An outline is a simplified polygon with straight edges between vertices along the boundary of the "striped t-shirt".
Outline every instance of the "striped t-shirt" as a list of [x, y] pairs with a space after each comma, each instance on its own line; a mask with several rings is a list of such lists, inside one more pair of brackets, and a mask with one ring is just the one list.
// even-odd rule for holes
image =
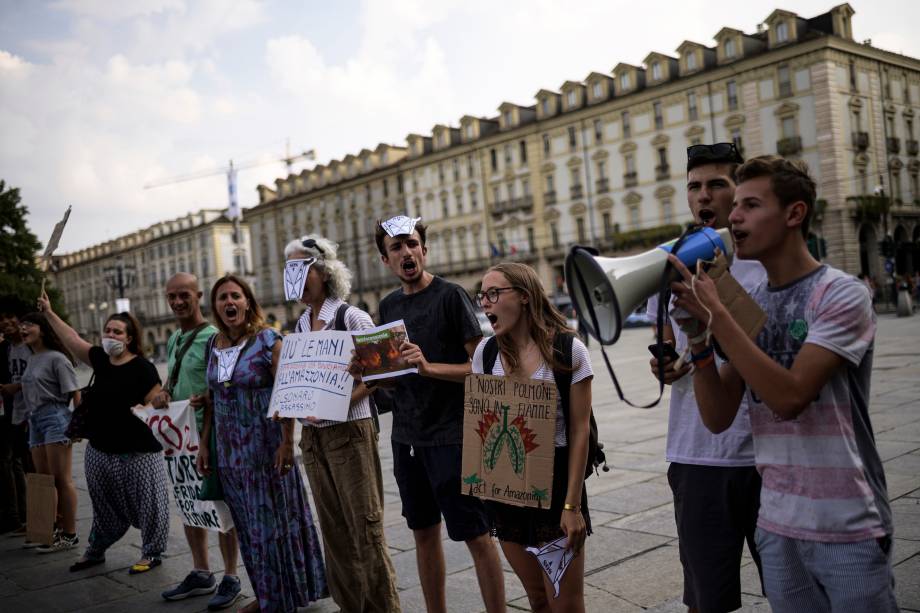
[[862, 282], [836, 269], [824, 265], [808, 275], [783, 287], [769, 287], [765, 281], [750, 294], [767, 313], [768, 322], [756, 341], [759, 347], [784, 368], [790, 368], [803, 345], [810, 342], [843, 357], [845, 363], [834, 373], [811, 404], [794, 419], [782, 420], [749, 389], [748, 393], [756, 463], [763, 480], [758, 525], [764, 530], [796, 539], [826, 542], [850, 542], [880, 537], [893, 532], [883, 467], [875, 445], [868, 409], [871, 370], [876, 321], [869, 294]]
[[[364, 330], [374, 327], [373, 321], [366, 312], [354, 306], [349, 306], [345, 313], [345, 326], [348, 331], [355, 331]], [[337, 298], [327, 298], [321, 307], [318, 319], [325, 322], [324, 330], [334, 330], [336, 313], [339, 307], [344, 301]], [[350, 405], [346, 421], [353, 421], [372, 417], [368, 397], [364, 397], [357, 402]], [[310, 320], [312, 311], [312, 305], [306, 305], [306, 309], [299, 319], [295, 327], [295, 333], [310, 332], [311, 328]], [[298, 420], [305, 426], [318, 427], [328, 427], [342, 422], [327, 420], [312, 423], [305, 419]]]
[[[593, 372], [589, 354], [587, 348], [580, 339], [574, 337], [572, 347], [572, 385], [593, 376]], [[560, 396], [557, 403], [554, 443], [554, 447], [566, 447], [567, 443], [566, 425]], [[489, 339], [483, 339], [476, 348], [472, 360], [472, 372], [479, 374], [484, 373], [483, 355], [485, 346]], [[541, 380], [555, 383], [554, 371], [542, 360], [540, 366], [529, 378], [536, 380]], [[498, 351], [491, 375], [505, 376], [505, 372], [501, 358], [501, 353]]]

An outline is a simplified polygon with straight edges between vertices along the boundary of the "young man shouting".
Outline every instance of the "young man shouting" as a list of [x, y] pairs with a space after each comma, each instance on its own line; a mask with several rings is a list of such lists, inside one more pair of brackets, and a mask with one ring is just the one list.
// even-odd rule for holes
[[735, 418], [743, 395], [749, 403], [757, 467], [763, 479], [756, 542], [762, 560], [765, 591], [774, 613], [806, 611], [897, 611], [890, 563], [892, 523], [883, 469], [874, 441], [867, 407], [876, 324], [869, 294], [860, 280], [812, 259], [805, 242], [815, 201], [815, 184], [803, 163], [766, 155], [746, 162], [738, 171], [734, 207], [729, 219], [734, 237], [736, 257], [762, 262], [769, 278], [751, 293], [766, 313], [769, 321], [755, 342], [750, 340], [721, 305], [714, 284], [705, 274], [693, 279], [691, 271], [672, 258], [686, 282], [671, 285], [679, 306], [710, 328], [729, 361], [717, 370], [710, 356], [711, 348], [698, 344], [691, 347], [695, 360], [694, 385], [702, 420], [713, 433], [726, 430]]
[[505, 610], [503, 574], [496, 547], [490, 535], [490, 522], [482, 500], [461, 494], [461, 474], [464, 379], [471, 369], [470, 359], [482, 336], [470, 298], [462, 288], [426, 271], [425, 225], [418, 220], [400, 216], [377, 225], [375, 240], [383, 262], [399, 280], [401, 286], [382, 300], [379, 307], [381, 324], [404, 319], [409, 339], [400, 347], [404, 356], [419, 372], [395, 378], [392, 441], [395, 475], [407, 523], [415, 538], [418, 570], [428, 613], [446, 612], [445, 563], [441, 539], [441, 515], [445, 519], [448, 535], [453, 541], [464, 541], [470, 550], [485, 606], [490, 613]]

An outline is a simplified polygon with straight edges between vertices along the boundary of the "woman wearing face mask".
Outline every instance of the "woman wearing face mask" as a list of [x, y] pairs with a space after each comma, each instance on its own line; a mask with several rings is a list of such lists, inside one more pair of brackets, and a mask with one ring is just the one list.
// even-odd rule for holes
[[165, 551], [169, 530], [169, 512], [166, 477], [162, 449], [145, 423], [132, 413], [132, 406], [148, 404], [160, 390], [160, 379], [155, 366], [143, 357], [141, 326], [130, 313], [113, 314], [105, 323], [101, 348], [84, 340], [52, 311], [47, 296], [43, 295], [37, 303], [63, 344], [76, 358], [93, 368], [94, 381], [89, 399], [87, 426], [89, 433], [85, 456], [86, 479], [93, 507], [93, 522], [87, 549], [81, 559], [71, 566], [70, 571], [78, 571], [105, 562], [105, 551], [121, 538], [131, 526], [141, 529], [143, 557], [129, 569], [130, 574], [144, 573], [161, 564], [161, 554]]
[[[554, 348], [563, 345], [563, 335], [573, 336], [574, 332], [567, 328], [565, 319], [549, 301], [535, 270], [523, 264], [503, 263], [490, 268], [485, 274], [477, 300], [496, 331], [494, 339], [484, 339], [473, 354], [472, 372], [479, 373], [490, 370], [484, 365], [487, 343], [497, 343], [497, 352], [490, 373], [497, 376], [514, 376], [556, 382], [554, 371], [570, 373], [568, 421], [560, 397], [556, 414], [554, 471], [550, 509], [541, 509], [489, 503], [503, 552], [525, 588], [533, 611], [542, 612], [556, 611], [575, 612], [584, 611], [584, 546], [586, 535], [591, 533], [584, 482], [588, 450], [592, 371], [587, 348], [578, 338], [571, 339], [571, 365], [561, 363], [561, 354]], [[566, 535], [574, 557], [562, 579], [558, 597], [554, 597], [554, 589], [535, 557], [525, 551], [528, 546], [540, 546]]]
[[22, 392], [28, 414], [30, 449], [37, 473], [53, 475], [57, 492], [60, 523], [51, 544], [37, 548], [39, 553], [50, 553], [70, 549], [77, 546], [79, 540], [76, 534], [75, 517], [77, 502], [77, 493], [71, 477], [72, 447], [66, 432], [70, 419], [68, 404], [71, 398], [79, 405], [80, 395], [72, 357], [51, 328], [43, 313], [30, 313], [20, 320], [20, 336], [32, 353], [22, 379]]
[[205, 446], [201, 448], [197, 459], [199, 472], [207, 476], [215, 466], [238, 533], [241, 553], [257, 600], [244, 607], [242, 611], [293, 611], [328, 595], [319, 542], [300, 474], [294, 467], [293, 443], [294, 423], [292, 419], [273, 420], [266, 418], [282, 342], [280, 334], [265, 323], [262, 312], [248, 284], [240, 278], [228, 274], [217, 281], [211, 291], [211, 303], [219, 333], [214, 336], [208, 354], [208, 396], [192, 396], [190, 403], [204, 407], [204, 424], [201, 440], [209, 440], [211, 428], [215, 428], [217, 457], [213, 459]]

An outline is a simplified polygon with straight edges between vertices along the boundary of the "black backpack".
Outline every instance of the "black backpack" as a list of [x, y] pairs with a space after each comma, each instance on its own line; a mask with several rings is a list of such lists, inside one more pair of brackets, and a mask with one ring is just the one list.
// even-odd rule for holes
[[[574, 335], [562, 332], [558, 332], [554, 339], [553, 346], [558, 362], [566, 366], [568, 370], [553, 370], [555, 382], [561, 401], [568, 437], [569, 419], [569, 402], [572, 374], [572, 351]], [[600, 467], [605, 472], [609, 471], [603, 449], [604, 445], [599, 440], [597, 424], [592, 410], [590, 414], [588, 448], [588, 460], [585, 467], [585, 475], [586, 479]], [[488, 339], [483, 350], [483, 368], [484, 374], [492, 374], [493, 368], [498, 355], [498, 343], [494, 336]]]

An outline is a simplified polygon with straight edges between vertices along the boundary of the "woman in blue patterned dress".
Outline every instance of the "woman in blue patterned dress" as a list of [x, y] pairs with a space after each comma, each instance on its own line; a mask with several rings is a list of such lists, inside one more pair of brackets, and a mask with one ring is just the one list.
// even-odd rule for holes
[[207, 475], [215, 464], [239, 536], [241, 553], [257, 599], [241, 611], [293, 611], [328, 595], [320, 546], [300, 474], [293, 466], [293, 419], [273, 420], [266, 417], [281, 346], [281, 335], [264, 323], [262, 312], [248, 283], [232, 275], [226, 275], [217, 281], [211, 291], [211, 303], [219, 330], [208, 358], [208, 397], [193, 397], [192, 404], [205, 404], [205, 418], [201, 440], [208, 440], [212, 426], [216, 434], [217, 458], [210, 458], [206, 445], [200, 448], [198, 458], [199, 471]]

